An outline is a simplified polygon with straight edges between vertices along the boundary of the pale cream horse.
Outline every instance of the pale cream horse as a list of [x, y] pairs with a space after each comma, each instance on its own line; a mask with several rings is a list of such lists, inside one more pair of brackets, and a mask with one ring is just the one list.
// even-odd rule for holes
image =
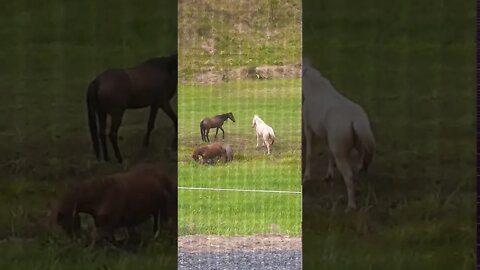
[[275, 135], [273, 129], [264, 122], [258, 115], [254, 115], [252, 122], [252, 128], [256, 128], [256, 148], [260, 147], [259, 146], [259, 141], [261, 138], [262, 142], [262, 146], [266, 145], [267, 149], [267, 154], [271, 154], [271, 147], [273, 144], [275, 140]]
[[[354, 182], [360, 171], [366, 171], [372, 160], [376, 144], [367, 115], [359, 105], [351, 101], [337, 92], [329, 81], [305, 59], [303, 59], [302, 68], [302, 86], [303, 98], [302, 115], [306, 144], [306, 162], [303, 183], [311, 179], [312, 157], [320, 154], [319, 145], [327, 146], [328, 166], [324, 180], [333, 179], [335, 165], [342, 175], [347, 189], [348, 203], [347, 210], [356, 208]], [[358, 151], [360, 158], [359, 164], [352, 167], [351, 162], [351, 153], [354, 149]]]

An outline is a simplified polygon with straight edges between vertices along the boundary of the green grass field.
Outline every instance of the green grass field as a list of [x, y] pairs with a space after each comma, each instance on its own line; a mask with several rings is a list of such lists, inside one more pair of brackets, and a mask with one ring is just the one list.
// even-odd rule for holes
[[[153, 244], [144, 251], [134, 254], [108, 249], [85, 248], [82, 243], [69, 243], [58, 230], [49, 231], [44, 225], [48, 203], [57, 197], [66, 186], [89, 177], [120, 171], [141, 160], [168, 160], [163, 150], [173, 135], [170, 120], [160, 111], [157, 121], [157, 128], [152, 135], [152, 146], [145, 150], [141, 141], [146, 129], [148, 110], [127, 112], [120, 133], [120, 147], [127, 160], [124, 165], [96, 163], [87, 130], [85, 96], [87, 86], [96, 74], [108, 68], [133, 66], [153, 56], [169, 54], [177, 50], [177, 1], [143, 1], [132, 3], [125, 1], [23, 1], [1, 1], [2, 13], [0, 20], [0, 125], [0, 235], [0, 269], [125, 269], [141, 266], [142, 269], [176, 269], [176, 247], [166, 249], [159, 243]], [[177, 164], [168, 164], [174, 169]]]
[[[208, 86], [184, 85], [179, 88], [179, 169], [179, 186], [186, 187], [221, 188], [257, 190], [273, 190], [300, 191], [300, 161], [301, 155], [300, 132], [300, 97], [301, 81], [297, 80], [259, 81], [240, 81]], [[197, 234], [244, 235], [279, 233], [290, 235], [300, 235], [301, 219], [301, 194], [289, 194], [253, 193], [197, 190], [179, 190], [179, 235]], [[214, 166], [197, 164], [191, 158], [193, 150], [203, 144], [198, 126], [202, 119], [230, 111], [235, 115], [236, 123], [229, 121], [224, 124], [225, 136], [224, 141], [220, 132], [216, 141], [230, 144], [234, 152], [234, 161], [226, 164], [220, 163]], [[276, 137], [271, 156], [265, 155], [265, 149], [255, 149], [255, 130], [251, 127], [253, 114], [257, 114], [274, 129]], [[215, 130], [213, 128], [209, 136], [213, 142]], [[272, 231], [272, 224], [276, 227], [278, 231]]]
[[[345, 200], [345, 187], [341, 178], [336, 177], [333, 195], [330, 188], [322, 183], [306, 186], [304, 190], [303, 219], [303, 269], [473, 269], [475, 265], [475, 138], [475, 33], [475, 5], [473, 1], [338, 1], [309, 1], [303, 1], [303, 53], [311, 58], [316, 67], [328, 78], [340, 92], [363, 106], [369, 115], [377, 141], [377, 152], [367, 176], [360, 180], [360, 193], [357, 197], [360, 209], [356, 213], [344, 214]], [[330, 210], [337, 203], [336, 211]]]

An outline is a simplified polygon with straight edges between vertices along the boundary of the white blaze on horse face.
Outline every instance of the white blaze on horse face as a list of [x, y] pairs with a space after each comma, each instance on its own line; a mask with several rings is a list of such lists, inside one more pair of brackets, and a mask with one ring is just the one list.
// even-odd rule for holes
[[256, 121], [258, 117], [259, 116], [255, 115], [254, 116], [252, 120], [252, 128], [256, 127]]

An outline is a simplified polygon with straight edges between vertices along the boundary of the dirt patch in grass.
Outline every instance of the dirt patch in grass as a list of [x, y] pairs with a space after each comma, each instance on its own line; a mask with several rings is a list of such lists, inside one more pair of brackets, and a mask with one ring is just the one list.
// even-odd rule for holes
[[201, 84], [214, 84], [222, 82], [248, 79], [255, 80], [262, 80], [285, 79], [300, 78], [301, 74], [301, 64], [290, 64], [288, 65], [264, 65], [250, 68], [246, 67], [220, 71], [212, 69], [205, 69], [194, 77], [193, 82]]
[[230, 250], [247, 250], [251, 251], [262, 250], [301, 250], [301, 237], [294, 237], [275, 235], [238, 236], [228, 237], [220, 236], [198, 235], [193, 235], [191, 236], [184, 236], [178, 237], [178, 246], [180, 251], [193, 252], [224, 252]]

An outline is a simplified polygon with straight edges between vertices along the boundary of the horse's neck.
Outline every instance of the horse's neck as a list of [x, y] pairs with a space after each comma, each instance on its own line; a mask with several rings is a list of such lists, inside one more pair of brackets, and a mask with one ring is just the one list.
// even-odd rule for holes
[[71, 194], [70, 207], [73, 207], [75, 212], [82, 213], [93, 214], [98, 203], [103, 199], [103, 195], [111, 184], [111, 179], [103, 178], [105, 179], [96, 179], [93, 181], [88, 182], [81, 186], [78, 186]]
[[328, 102], [332, 102], [336, 99], [345, 100], [346, 98], [338, 92], [335, 89], [329, 80], [323, 77], [319, 71], [314, 69], [310, 71], [314, 74], [307, 74], [308, 82], [306, 82], [311, 84], [311, 87], [307, 87], [307, 91], [313, 91], [317, 92], [321, 96], [323, 101], [324, 100]]
[[256, 124], [256, 128], [257, 132], [260, 132], [266, 125], [262, 120], [258, 118]]
[[261, 118], [257, 117], [256, 119], [257, 125], [260, 124], [264, 124], [264, 122]]
[[222, 121], [223, 122], [227, 120], [229, 118], [227, 114], [221, 114], [223, 115], [218, 115], [218, 116]]

